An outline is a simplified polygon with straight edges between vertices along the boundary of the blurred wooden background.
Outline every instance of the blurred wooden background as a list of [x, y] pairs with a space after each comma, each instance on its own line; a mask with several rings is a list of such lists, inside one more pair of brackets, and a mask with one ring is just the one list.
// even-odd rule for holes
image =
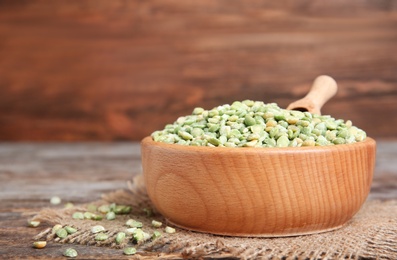
[[236, 100], [251, 99], [278, 103], [282, 108], [305, 95], [316, 75], [327, 74], [335, 78], [339, 85], [339, 92], [324, 108], [322, 112], [338, 118], [350, 119], [374, 138], [397, 138], [397, 1], [389, 0], [316, 1], [312, 0], [253, 1], [231, 0], [216, 1], [210, 0], [191, 1], [171, 0], [130, 0], [43, 1], [1, 0], [0, 5], [0, 141], [33, 141], [138, 140], [182, 115], [190, 114], [194, 107], [201, 106], [207, 109]]

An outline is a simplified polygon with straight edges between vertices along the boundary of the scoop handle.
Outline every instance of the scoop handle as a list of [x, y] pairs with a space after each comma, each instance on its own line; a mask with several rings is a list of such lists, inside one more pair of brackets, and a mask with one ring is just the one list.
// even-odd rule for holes
[[315, 114], [321, 114], [321, 109], [324, 104], [337, 93], [337, 83], [331, 76], [322, 75], [317, 77], [314, 81], [312, 86], [308, 94], [303, 98], [290, 104], [286, 109], [295, 110], [308, 111]]

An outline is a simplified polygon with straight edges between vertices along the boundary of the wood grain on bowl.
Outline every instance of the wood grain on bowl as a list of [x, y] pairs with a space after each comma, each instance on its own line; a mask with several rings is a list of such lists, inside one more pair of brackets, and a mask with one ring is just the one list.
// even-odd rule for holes
[[359, 143], [319, 147], [281, 148], [230, 148], [196, 147], [154, 142], [149, 136], [142, 140], [142, 163], [148, 194], [157, 209], [175, 225], [197, 231], [226, 235], [274, 237], [323, 232], [341, 227], [358, 211], [368, 196], [373, 176], [376, 143], [371, 137]]

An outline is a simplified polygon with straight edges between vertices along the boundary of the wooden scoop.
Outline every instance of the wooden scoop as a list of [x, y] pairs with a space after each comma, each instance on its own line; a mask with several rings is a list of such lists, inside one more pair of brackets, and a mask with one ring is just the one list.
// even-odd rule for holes
[[336, 94], [337, 90], [337, 84], [334, 79], [326, 75], [322, 75], [317, 77], [314, 81], [310, 91], [305, 97], [290, 104], [287, 108], [289, 110], [309, 111], [310, 113], [322, 115], [321, 114], [320, 110], [325, 103], [332, 97]]

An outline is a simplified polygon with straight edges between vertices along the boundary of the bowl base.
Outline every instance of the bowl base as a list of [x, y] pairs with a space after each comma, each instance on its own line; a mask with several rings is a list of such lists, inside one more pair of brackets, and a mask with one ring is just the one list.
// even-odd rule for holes
[[256, 234], [242, 233], [220, 232], [212, 232], [212, 231], [196, 229], [183, 226], [175, 223], [168, 219], [166, 219], [166, 221], [176, 227], [186, 230], [194, 232], [203, 233], [222, 236], [237, 237], [245, 237], [266, 238], [288, 237], [299, 236], [310, 235], [334, 231], [343, 227], [348, 223], [351, 221], [349, 221], [344, 224], [337, 226], [325, 229], [316, 230], [310, 231], [295, 232], [287, 233], [264, 233]]

